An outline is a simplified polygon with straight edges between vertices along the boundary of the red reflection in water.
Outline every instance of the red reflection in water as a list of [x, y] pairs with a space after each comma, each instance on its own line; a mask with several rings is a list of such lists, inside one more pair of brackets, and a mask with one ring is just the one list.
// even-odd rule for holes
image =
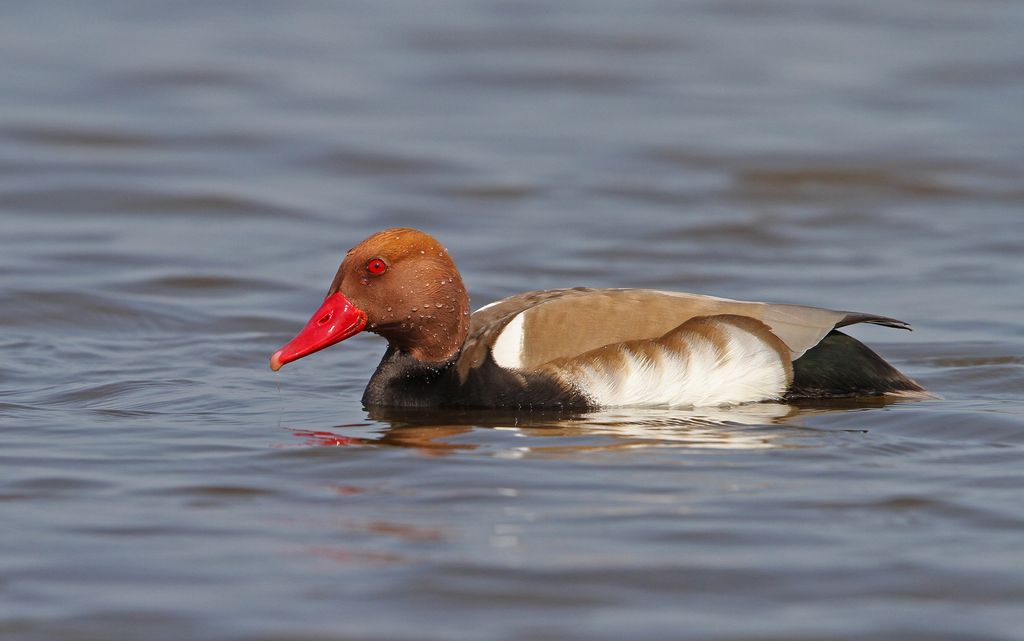
[[306, 548], [307, 553], [317, 557], [329, 559], [336, 562], [349, 563], [386, 564], [405, 562], [406, 558], [401, 555], [382, 552], [365, 551], [339, 547], [321, 546]]
[[327, 487], [332, 490], [341, 495], [354, 495], [363, 493], [366, 491], [362, 488], [357, 486], [351, 486], [331, 485]]
[[366, 439], [344, 436], [327, 431], [305, 430], [292, 430], [292, 435], [303, 440], [303, 445], [324, 446], [340, 446], [363, 445], [367, 444], [371, 442]]

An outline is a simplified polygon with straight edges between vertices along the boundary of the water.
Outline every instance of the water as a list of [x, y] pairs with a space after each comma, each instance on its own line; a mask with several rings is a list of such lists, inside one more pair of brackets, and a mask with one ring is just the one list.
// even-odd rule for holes
[[[1024, 629], [1024, 295], [1024, 49], [1024, 8], [1016, 2], [792, 2], [342, 3], [24, 3], [3, 9], [0, 25], [0, 304], [0, 636], [5, 640], [646, 639], [1019, 639]], [[475, 307], [520, 290], [575, 285], [652, 287], [883, 313], [913, 323], [915, 333], [864, 327], [855, 333], [942, 398], [921, 402], [746, 407], [730, 411], [610, 411], [583, 415], [367, 413], [358, 398], [384, 347], [366, 335], [271, 374], [266, 360], [315, 310], [344, 251], [371, 232], [392, 225], [417, 225], [442, 239], [462, 269]]]

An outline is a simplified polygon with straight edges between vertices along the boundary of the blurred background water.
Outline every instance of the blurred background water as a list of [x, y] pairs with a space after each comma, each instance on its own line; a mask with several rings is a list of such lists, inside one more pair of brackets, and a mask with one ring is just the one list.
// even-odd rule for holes
[[[1019, 639], [1024, 626], [1024, 295], [1024, 5], [1018, 2], [745, 0], [669, 2], [135, 2], [9, 3], [0, 9], [0, 275], [0, 637], [6, 640], [645, 639]], [[942, 398], [921, 402], [749, 407], [709, 412], [615, 410], [579, 416], [480, 413], [412, 414], [363, 410], [358, 398], [384, 347], [366, 335], [272, 375], [266, 360], [315, 310], [344, 251], [371, 232], [392, 225], [420, 226], [444, 241], [463, 272], [475, 307], [520, 290], [574, 285], [651, 287], [876, 312], [912, 322], [915, 333], [865, 327], [854, 333]]]

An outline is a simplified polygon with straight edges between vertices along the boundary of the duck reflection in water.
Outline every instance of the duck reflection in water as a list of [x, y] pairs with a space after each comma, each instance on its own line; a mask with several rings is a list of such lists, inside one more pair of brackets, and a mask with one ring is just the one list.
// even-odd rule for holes
[[[683, 410], [619, 408], [587, 412], [468, 410], [439, 410], [429, 411], [374, 407], [368, 410], [369, 420], [383, 425], [376, 437], [351, 436], [335, 430], [358, 427], [364, 428], [373, 423], [338, 426], [332, 430], [291, 430], [294, 436], [303, 440], [305, 445], [328, 446], [387, 446], [413, 448], [426, 455], [443, 455], [459, 451], [493, 447], [497, 456], [520, 457], [530, 453], [549, 454], [655, 447], [676, 447], [730, 449], [802, 448], [801, 437], [820, 433], [820, 429], [802, 424], [802, 417], [859, 409], [876, 408], [908, 401], [890, 396], [794, 404], [764, 403]], [[526, 440], [514, 448], [495, 446], [469, 438], [478, 430], [510, 431]], [[549, 444], [538, 440], [557, 439]]]

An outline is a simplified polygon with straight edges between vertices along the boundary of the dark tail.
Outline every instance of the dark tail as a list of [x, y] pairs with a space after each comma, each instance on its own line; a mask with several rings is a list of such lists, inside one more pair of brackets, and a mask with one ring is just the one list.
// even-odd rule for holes
[[845, 317], [837, 323], [835, 327], [837, 328], [859, 323], [868, 323], [888, 327], [912, 331], [911, 326], [906, 322], [888, 317], [871, 314], [852, 312], [847, 312]]
[[918, 384], [898, 371], [865, 345], [844, 333], [833, 330], [817, 345], [805, 353], [793, 363], [794, 381], [785, 395], [785, 399], [836, 398], [866, 396], [876, 396], [895, 393], [928, 395], [926, 391]]

